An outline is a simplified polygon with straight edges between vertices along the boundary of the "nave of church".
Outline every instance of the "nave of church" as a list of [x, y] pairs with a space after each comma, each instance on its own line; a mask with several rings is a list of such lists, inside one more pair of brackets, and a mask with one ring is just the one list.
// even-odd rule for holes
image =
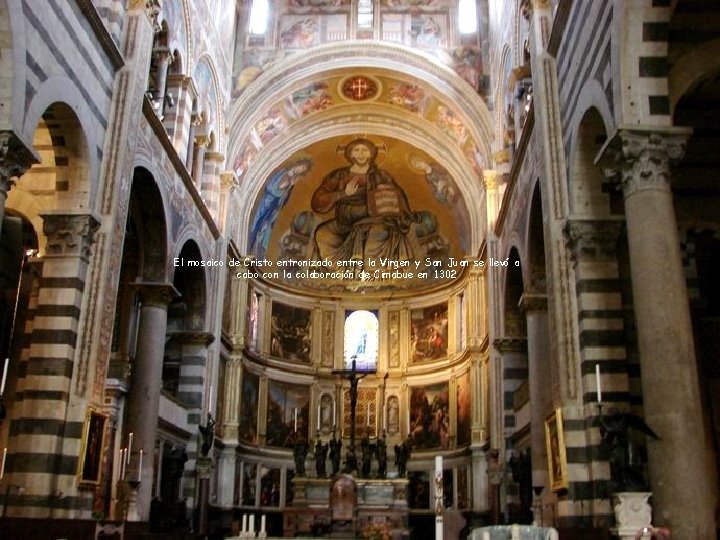
[[720, 73], [720, 4], [712, 0], [0, 0], [0, 539], [166, 539], [318, 536], [379, 539], [550, 538], [711, 540], [718, 537], [720, 440]]

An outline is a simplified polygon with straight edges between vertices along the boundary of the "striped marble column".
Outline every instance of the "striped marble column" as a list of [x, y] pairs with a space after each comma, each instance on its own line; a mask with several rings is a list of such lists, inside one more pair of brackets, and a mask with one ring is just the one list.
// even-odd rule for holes
[[12, 429], [14, 437], [10, 468], [13, 473], [13, 482], [23, 487], [22, 508], [8, 510], [8, 514], [29, 517], [45, 517], [56, 508], [55, 517], [89, 515], [92, 499], [78, 494], [76, 477], [81, 445], [83, 413], [69, 411], [69, 405], [75, 401], [71, 388], [77, 341], [92, 241], [100, 222], [93, 215], [80, 213], [70, 214], [57, 212], [42, 214], [47, 243], [32, 324], [32, 329], [22, 388], [15, 396], [22, 401], [21, 412]]

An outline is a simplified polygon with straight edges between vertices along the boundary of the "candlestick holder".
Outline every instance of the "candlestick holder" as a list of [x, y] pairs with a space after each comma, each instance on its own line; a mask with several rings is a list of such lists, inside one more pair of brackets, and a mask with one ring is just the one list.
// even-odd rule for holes
[[141, 521], [138, 513], [137, 500], [138, 492], [141, 481], [136, 479], [137, 480], [127, 480], [126, 482], [128, 486], [128, 500], [126, 516], [126, 521]]

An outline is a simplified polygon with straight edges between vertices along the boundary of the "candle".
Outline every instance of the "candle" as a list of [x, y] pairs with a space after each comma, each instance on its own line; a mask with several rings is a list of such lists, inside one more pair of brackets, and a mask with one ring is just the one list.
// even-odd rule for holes
[[0, 396], [4, 395], [4, 391], [6, 383], [8, 366], [9, 362], [9, 357], [5, 357], [3, 372], [2, 376], [2, 380], [0, 383]]
[[0, 480], [2, 480], [4, 476], [4, 473], [6, 461], [7, 452], [7, 448], [6, 446], [3, 450], [2, 455], [2, 460], [0, 464]]
[[297, 432], [297, 408], [295, 408], [293, 409], [294, 413], [294, 431]]
[[596, 376], [597, 399], [598, 404], [602, 404], [602, 392], [601, 388], [600, 371], [600, 365], [599, 363], [594, 367], [596, 368], [595, 372]]
[[248, 532], [252, 533], [254, 538], [255, 528], [255, 518], [254, 514], [250, 514], [249, 517], [249, 527]]
[[120, 480], [124, 480], [125, 476], [126, 461], [127, 449], [125, 449], [125, 448], [121, 450], [120, 471]]
[[245, 533], [247, 532], [247, 514], [243, 514], [242, 527], [242, 532]]
[[336, 402], [337, 401], [333, 400], [333, 427], [337, 426], [336, 425], [336, 417], [337, 419], [336, 412]]
[[371, 426], [370, 425], [370, 404], [368, 401], [367, 405], [366, 422], [367, 427]]
[[144, 450], [142, 449], [141, 448], [140, 453], [138, 469], [138, 481], [141, 481], [142, 470], [143, 458]]
[[266, 530], [266, 515], [263, 514], [261, 517], [261, 528], [260, 532], [265, 534]]
[[322, 406], [318, 405], [317, 410], [317, 429], [320, 430], [321, 426], [321, 407]]
[[126, 463], [129, 464], [132, 451], [133, 442], [134, 436], [133, 432], [129, 432], [129, 440], [127, 449], [126, 454]]
[[385, 408], [383, 412], [383, 431], [387, 431], [387, 408]]

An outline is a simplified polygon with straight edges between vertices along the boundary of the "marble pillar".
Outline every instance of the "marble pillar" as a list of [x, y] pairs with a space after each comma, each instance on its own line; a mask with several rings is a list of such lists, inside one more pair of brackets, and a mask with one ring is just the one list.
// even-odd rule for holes
[[521, 298], [520, 305], [521, 309], [525, 311], [527, 324], [528, 356], [528, 376], [531, 417], [531, 450], [532, 472], [532, 487], [544, 486], [550, 491], [548, 480], [548, 464], [545, 440], [544, 426], [545, 416], [552, 411], [552, 400], [550, 378], [550, 349], [547, 304], [547, 297], [543, 294], [524, 293]]
[[158, 114], [162, 115], [164, 111], [167, 80], [169, 64], [173, 57], [171, 51], [166, 47], [158, 47], [152, 51], [157, 61], [156, 78], [156, 85], [154, 97], [155, 100], [159, 101], [159, 106], [157, 110]]
[[688, 131], [681, 128], [664, 129], [634, 127], [620, 130], [604, 147], [600, 162], [607, 172], [619, 173], [624, 193], [630, 265], [641, 365], [645, 421], [662, 439], [648, 442], [650, 482], [653, 493], [655, 524], [672, 528], [674, 540], [715, 540], [715, 511], [717, 504], [717, 475], [712, 454], [711, 434], [705, 429], [687, 292], [670, 184], [670, 164], [682, 157]]
[[137, 473], [140, 449], [144, 450], [145, 457], [140, 475], [141, 482], [137, 495], [137, 513], [140, 521], [148, 521], [152, 494], [153, 466], [152, 456], [154, 451], [158, 425], [159, 405], [161, 389], [163, 360], [166, 336], [168, 304], [178, 295], [172, 284], [144, 282], [135, 284], [141, 301], [138, 335], [137, 352], [132, 368], [130, 390], [127, 407], [127, 433], [134, 432], [134, 440], [128, 473], [132, 479]]

